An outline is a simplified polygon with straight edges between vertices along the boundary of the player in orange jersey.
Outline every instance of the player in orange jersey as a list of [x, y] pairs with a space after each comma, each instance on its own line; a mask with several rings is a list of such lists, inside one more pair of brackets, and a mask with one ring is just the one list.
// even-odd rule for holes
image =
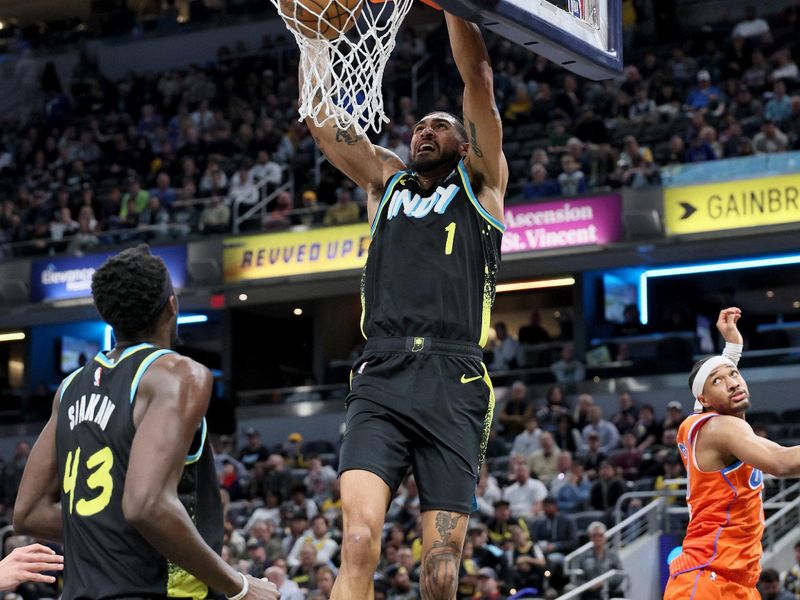
[[762, 502], [763, 472], [784, 476], [800, 474], [800, 447], [787, 448], [756, 435], [743, 417], [750, 406], [748, 386], [736, 367], [742, 348], [742, 337], [736, 325], [742, 313], [739, 308], [727, 308], [720, 312], [717, 327], [727, 344], [721, 356], [708, 357], [695, 365], [689, 378], [689, 384], [695, 399], [695, 413], [682, 422], [677, 437], [678, 447], [688, 475], [687, 497], [691, 517], [681, 552], [670, 564], [670, 577], [663, 600], [759, 600], [755, 586], [760, 575], [761, 542], [764, 520]]

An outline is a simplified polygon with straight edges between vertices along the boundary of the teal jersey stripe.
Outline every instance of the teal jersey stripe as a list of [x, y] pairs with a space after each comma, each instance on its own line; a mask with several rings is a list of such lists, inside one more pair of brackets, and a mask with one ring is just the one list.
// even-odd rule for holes
[[187, 456], [185, 460], [185, 465], [193, 464], [199, 460], [202, 454], [206, 438], [207, 432], [207, 426], [206, 419], [204, 416], [201, 422], [201, 438], [198, 450], [194, 453]]
[[63, 380], [60, 391], [59, 396], [59, 404], [61, 403], [64, 394], [67, 388], [71, 383], [76, 376], [84, 367], [82, 366], [74, 371]]
[[132, 404], [135, 398], [139, 383], [142, 377], [151, 364], [158, 358], [166, 354], [174, 353], [174, 351], [167, 349], [161, 349], [146, 357], [142, 362], [138, 368], [131, 385], [130, 400], [130, 404]]
[[474, 192], [471, 185], [466, 168], [462, 159], [459, 163], [457, 168], [461, 177], [466, 192], [468, 197], [478, 211], [480, 215], [501, 232], [505, 232], [505, 226], [488, 212], [481, 204]]
[[373, 238], [379, 222], [379, 220], [385, 206], [386, 205], [395, 186], [399, 180], [408, 171], [398, 171], [389, 181], [389, 182], [379, 204], [376, 214], [370, 229], [370, 237]]
[[103, 352], [99, 352], [93, 359], [104, 367], [112, 369], [123, 360], [132, 354], [146, 348], [150, 348], [155, 347], [149, 343], [142, 343], [125, 349], [117, 360], [110, 360]]

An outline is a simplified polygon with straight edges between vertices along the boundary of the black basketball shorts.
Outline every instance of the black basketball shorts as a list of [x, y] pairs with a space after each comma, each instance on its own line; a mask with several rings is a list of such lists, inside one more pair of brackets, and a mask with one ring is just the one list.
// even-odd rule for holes
[[341, 450], [339, 473], [356, 469], [372, 472], [384, 480], [394, 494], [411, 466], [419, 491], [421, 511], [442, 510], [467, 514], [472, 513], [475, 489], [491, 425], [495, 401], [492, 385], [482, 361], [482, 352], [476, 344], [426, 338], [371, 338], [352, 370], [350, 392], [346, 401], [346, 427]]

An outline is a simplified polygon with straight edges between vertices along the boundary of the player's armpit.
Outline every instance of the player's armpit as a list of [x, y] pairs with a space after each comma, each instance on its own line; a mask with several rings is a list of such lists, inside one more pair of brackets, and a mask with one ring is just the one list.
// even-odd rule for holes
[[770, 440], [756, 435], [749, 424], [742, 419], [731, 416], [720, 416], [709, 420], [708, 424], [703, 429], [703, 444], [709, 444], [722, 455], [726, 453], [732, 455], [744, 463], [776, 476], [788, 476], [800, 473], [800, 447], [784, 447]]

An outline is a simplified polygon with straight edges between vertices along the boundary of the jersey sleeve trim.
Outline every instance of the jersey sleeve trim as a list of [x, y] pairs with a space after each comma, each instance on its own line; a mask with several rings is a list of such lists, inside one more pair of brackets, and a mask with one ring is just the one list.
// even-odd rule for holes
[[164, 355], [174, 353], [174, 351], [167, 349], [161, 349], [151, 354], [145, 358], [139, 366], [131, 383], [130, 404], [133, 404], [141, 378], [152, 363], [157, 359]]
[[185, 465], [189, 465], [194, 463], [198, 461], [202, 455], [205, 444], [207, 432], [207, 426], [206, 419], [204, 416], [201, 422], [201, 437], [199, 447], [195, 453], [187, 455], [185, 461]]
[[142, 343], [131, 347], [130, 347], [123, 351], [119, 358], [115, 361], [107, 358], [103, 352], [99, 352], [94, 358], [94, 360], [106, 368], [112, 369], [117, 365], [121, 363], [124, 359], [141, 350], [154, 347], [152, 344], [146, 343]]
[[725, 476], [741, 467], [744, 463], [740, 460], [737, 461], [726, 467], [720, 470], [721, 474]]
[[59, 397], [59, 404], [61, 403], [64, 394], [66, 390], [72, 381], [78, 374], [85, 367], [81, 366], [70, 374], [63, 380], [60, 388]]
[[713, 473], [718, 471], [704, 471], [700, 468], [696, 458], [696, 446], [695, 441], [703, 425], [707, 423], [710, 419], [719, 415], [716, 413], [710, 413], [697, 419], [690, 429], [687, 436], [687, 441], [692, 458], [692, 464], [697, 471], [701, 473]]
[[467, 171], [462, 160], [458, 164], [457, 168], [463, 182], [465, 191], [468, 197], [475, 207], [480, 215], [490, 223], [494, 227], [502, 233], [505, 232], [505, 225], [492, 216], [482, 205], [475, 194], [472, 188]]
[[383, 195], [378, 206], [376, 213], [370, 228], [370, 238], [374, 237], [380, 218], [381, 214], [389, 199], [395, 187], [403, 175], [407, 175], [407, 171], [399, 171], [387, 182], [386, 190]]

